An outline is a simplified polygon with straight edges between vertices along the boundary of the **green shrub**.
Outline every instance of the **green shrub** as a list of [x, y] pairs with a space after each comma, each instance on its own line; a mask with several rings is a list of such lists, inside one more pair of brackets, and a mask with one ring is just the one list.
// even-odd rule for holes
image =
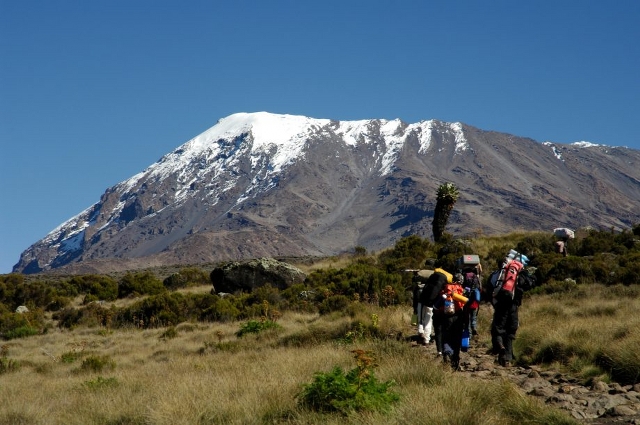
[[0, 375], [5, 373], [17, 371], [20, 367], [20, 363], [12, 359], [8, 359], [8, 346], [4, 345], [0, 347]]
[[4, 338], [8, 340], [22, 338], [40, 334], [39, 330], [28, 325], [24, 325], [26, 326], [21, 326], [10, 330], [4, 333]]
[[82, 317], [82, 311], [78, 309], [71, 307], [67, 307], [56, 313], [52, 317], [53, 319], [58, 321], [58, 326], [61, 328], [65, 328], [70, 329], [78, 325]]
[[52, 316], [54, 320], [58, 320], [58, 327], [71, 329], [80, 325], [89, 327], [104, 326], [108, 327], [112, 325], [113, 318], [116, 314], [116, 310], [113, 306], [109, 308], [103, 307], [100, 303], [92, 302], [79, 309], [68, 307], [56, 313]]
[[63, 353], [60, 357], [60, 361], [63, 363], [69, 364], [74, 362], [80, 358], [81, 354], [77, 352], [65, 352], [67, 353]]
[[351, 344], [362, 341], [367, 338], [367, 331], [365, 327], [361, 322], [357, 322], [345, 335], [339, 342], [347, 344]]
[[129, 296], [150, 295], [157, 295], [166, 291], [166, 289], [162, 282], [156, 276], [149, 272], [141, 272], [133, 274], [128, 272], [118, 283], [118, 298], [124, 298]]
[[80, 369], [87, 372], [101, 372], [105, 370], [111, 370], [115, 369], [116, 363], [108, 356], [89, 356], [83, 360]]
[[[360, 263], [353, 263], [342, 269], [329, 269], [317, 270], [309, 274], [306, 281], [309, 288], [321, 294], [314, 299], [319, 302], [331, 296], [344, 296], [351, 300], [358, 300], [378, 305], [382, 301], [388, 305], [396, 305], [409, 302], [409, 295], [403, 283], [402, 273], [398, 271], [389, 273], [373, 265]], [[333, 311], [330, 306], [328, 311]], [[392, 294], [391, 298], [388, 294]]]
[[278, 329], [282, 327], [275, 322], [270, 320], [251, 320], [243, 324], [242, 323], [240, 330], [236, 332], [236, 336], [241, 337], [247, 334], [252, 333], [256, 334], [269, 329]]
[[190, 267], [186, 268], [182, 268], [179, 272], [175, 273], [164, 279], [163, 284], [167, 289], [172, 290], [203, 285], [210, 285], [211, 283], [209, 276], [205, 271], [194, 267]]
[[277, 309], [282, 307], [284, 299], [280, 292], [277, 288], [268, 284], [263, 286], [256, 288], [250, 293], [246, 299], [246, 301], [249, 305], [253, 305], [257, 304], [262, 305], [265, 301], [272, 307]]
[[191, 315], [196, 313], [192, 303], [193, 299], [180, 293], [162, 293], [164, 294], [149, 297], [138, 302], [118, 312], [116, 319], [117, 325], [121, 327], [129, 325], [142, 328], [151, 328], [173, 326], [190, 319]]
[[344, 370], [337, 366], [330, 372], [326, 373], [321, 372], [315, 373], [312, 383], [304, 385], [302, 392], [298, 396], [299, 403], [304, 407], [318, 412], [338, 412], [347, 415], [355, 411], [389, 411], [393, 403], [399, 401], [399, 395], [389, 390], [394, 385], [394, 381], [379, 382], [374, 373], [374, 359], [370, 352], [366, 352], [362, 350], [352, 350], [358, 366], [345, 374]]
[[118, 282], [111, 277], [100, 275], [85, 275], [83, 276], [75, 276], [68, 281], [69, 284], [77, 288], [79, 293], [87, 295], [88, 301], [87, 302], [96, 300], [114, 301], [118, 296]]
[[56, 312], [61, 310], [66, 307], [71, 303], [71, 299], [69, 297], [63, 296], [57, 296], [52, 299], [52, 301], [46, 306], [46, 310], [52, 312]]
[[400, 270], [421, 268], [424, 266], [426, 258], [434, 255], [435, 246], [427, 239], [423, 239], [416, 235], [411, 235], [400, 239], [392, 249], [384, 251], [379, 255], [379, 261], [383, 268], [388, 272], [396, 272]]
[[0, 314], [0, 337], [4, 339], [13, 339], [26, 337], [39, 334], [44, 327], [44, 314], [42, 310], [35, 309], [25, 313], [12, 313], [5, 310], [4, 314]]
[[214, 298], [212, 303], [201, 310], [199, 317], [200, 320], [209, 321], [218, 321], [225, 322], [238, 319], [242, 314], [241, 309], [233, 302], [237, 299], [231, 295], [224, 298], [217, 296], [213, 296]]
[[178, 336], [178, 332], [174, 326], [172, 326], [168, 328], [161, 334], [160, 338], [163, 339], [172, 339]]
[[241, 345], [236, 341], [224, 341], [214, 342], [208, 341], [197, 351], [201, 355], [205, 355], [211, 353], [221, 352], [225, 352], [236, 353], [241, 351], [242, 349]]
[[529, 295], [536, 294], [565, 294], [577, 291], [580, 289], [576, 282], [572, 279], [564, 279], [566, 280], [558, 281], [552, 280], [546, 284], [538, 286], [529, 291]]
[[319, 310], [320, 314], [327, 314], [336, 311], [344, 311], [348, 307], [351, 302], [349, 298], [343, 295], [335, 295], [327, 298], [320, 303]]

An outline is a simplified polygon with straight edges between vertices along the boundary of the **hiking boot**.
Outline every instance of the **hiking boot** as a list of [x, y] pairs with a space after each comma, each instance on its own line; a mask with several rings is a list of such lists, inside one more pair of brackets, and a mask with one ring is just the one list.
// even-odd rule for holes
[[507, 362], [505, 357], [504, 354], [501, 353], [498, 357], [498, 364], [501, 366], [506, 367]]
[[460, 366], [459, 359], [453, 359], [452, 357], [451, 363], [451, 367], [453, 371], [458, 371], [460, 370]]
[[500, 344], [498, 348], [498, 363], [503, 366], [506, 360], [506, 347], [505, 349], [504, 345]]

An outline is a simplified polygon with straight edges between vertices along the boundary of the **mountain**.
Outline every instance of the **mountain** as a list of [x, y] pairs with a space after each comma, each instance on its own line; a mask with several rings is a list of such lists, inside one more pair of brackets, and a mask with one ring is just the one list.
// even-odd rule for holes
[[453, 182], [461, 192], [446, 230], [459, 237], [480, 232], [488, 234], [517, 230], [548, 230], [558, 227], [626, 228], [640, 222], [640, 151], [581, 142], [569, 145], [546, 142], [434, 120], [410, 124], [397, 120], [339, 121], [262, 112], [233, 114], [168, 154], [142, 172], [106, 190], [98, 202], [61, 225], [23, 252], [13, 272], [32, 273], [61, 268], [70, 272], [105, 272], [172, 264], [195, 264], [269, 256], [329, 256], [361, 246], [374, 251], [392, 246], [400, 237], [412, 234], [430, 238], [436, 190], [441, 183]]

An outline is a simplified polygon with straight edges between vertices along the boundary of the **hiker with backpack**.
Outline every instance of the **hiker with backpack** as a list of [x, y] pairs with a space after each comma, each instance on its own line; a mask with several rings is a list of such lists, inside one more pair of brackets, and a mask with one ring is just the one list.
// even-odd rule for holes
[[434, 326], [433, 307], [442, 289], [451, 275], [442, 269], [436, 268], [433, 272], [427, 279], [419, 295], [417, 310], [418, 310], [418, 329], [419, 333], [422, 337], [425, 344], [429, 344], [431, 335], [433, 329], [435, 333], [434, 337], [438, 353], [442, 351], [442, 340]]
[[431, 339], [432, 325], [432, 310], [431, 305], [424, 304], [421, 300], [423, 290], [428, 279], [434, 272], [433, 270], [428, 270], [422, 269], [420, 270], [406, 270], [413, 272], [412, 283], [413, 313], [415, 316], [415, 323], [417, 326], [418, 339], [420, 344], [425, 345], [429, 344]]
[[438, 301], [440, 294], [447, 283], [453, 279], [453, 275], [441, 268], [436, 268], [426, 281], [420, 295], [419, 307], [422, 311], [423, 319], [422, 323], [425, 329], [425, 336], [427, 333], [427, 326], [430, 334], [432, 328], [434, 333], [434, 338], [436, 345], [436, 349], [441, 356], [442, 352], [442, 336], [437, 325], [438, 319], [438, 313], [433, 307]]
[[[485, 283], [482, 293], [482, 300], [492, 305], [495, 315], [495, 304], [496, 300], [493, 296], [493, 292], [498, 285], [498, 283], [502, 269], [503, 264], [502, 260], [498, 260], [497, 269], [490, 274]], [[491, 340], [492, 346], [488, 351], [488, 355], [489, 354], [497, 355], [499, 351], [494, 328], [493, 323], [490, 330], [491, 334]]]
[[465, 307], [469, 317], [465, 331], [474, 336], [478, 335], [477, 326], [477, 320], [480, 304], [482, 291], [481, 278], [482, 267], [480, 261], [479, 256], [474, 254], [466, 254], [457, 260], [457, 266], [463, 276], [462, 283], [465, 297], [469, 298], [469, 301]]
[[442, 355], [443, 362], [450, 365], [455, 370], [459, 369], [460, 354], [463, 331], [468, 321], [468, 315], [464, 307], [468, 300], [463, 294], [462, 275], [458, 273], [456, 277], [441, 269], [436, 269], [436, 273], [428, 280], [423, 291], [425, 302], [433, 305], [433, 324], [438, 355]]
[[575, 232], [568, 228], [554, 228], [554, 236], [558, 239], [555, 243], [556, 252], [560, 254], [565, 258], [568, 254], [567, 245], [569, 239], [575, 238]]
[[477, 327], [477, 319], [480, 305], [482, 288], [477, 270], [478, 270], [477, 266], [475, 267], [466, 267], [462, 270], [464, 294], [469, 300], [466, 306], [469, 314], [469, 317], [467, 329], [473, 337], [478, 334]]
[[536, 282], [532, 273], [524, 269], [528, 261], [527, 257], [512, 250], [504, 263], [495, 280], [495, 286], [493, 290], [493, 298], [494, 312], [491, 331], [494, 352], [497, 351], [499, 364], [508, 368], [513, 360], [513, 344], [519, 325], [518, 311], [521, 304], [524, 292], [535, 286]]
[[555, 242], [556, 247], [556, 251], [557, 253], [562, 254], [563, 257], [567, 257], [568, 253], [567, 248], [567, 244], [568, 240], [565, 238], [559, 240]]

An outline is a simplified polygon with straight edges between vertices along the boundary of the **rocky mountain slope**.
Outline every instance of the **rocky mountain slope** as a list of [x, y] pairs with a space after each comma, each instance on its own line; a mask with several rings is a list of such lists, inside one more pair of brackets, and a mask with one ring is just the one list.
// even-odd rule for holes
[[338, 121], [262, 113], [231, 115], [138, 174], [106, 190], [97, 203], [66, 222], [23, 252], [13, 271], [31, 273], [62, 268], [69, 272], [104, 272], [171, 264], [193, 264], [271, 256], [333, 255], [360, 245], [374, 251], [392, 246], [398, 238], [411, 234], [430, 237], [436, 190], [443, 182], [454, 182], [461, 194], [446, 231], [458, 236], [482, 232], [487, 234], [518, 230], [549, 230], [555, 227], [627, 228], [640, 221], [640, 150], [583, 143], [563, 145], [477, 129], [468, 125], [431, 120], [410, 124], [397, 120]]

